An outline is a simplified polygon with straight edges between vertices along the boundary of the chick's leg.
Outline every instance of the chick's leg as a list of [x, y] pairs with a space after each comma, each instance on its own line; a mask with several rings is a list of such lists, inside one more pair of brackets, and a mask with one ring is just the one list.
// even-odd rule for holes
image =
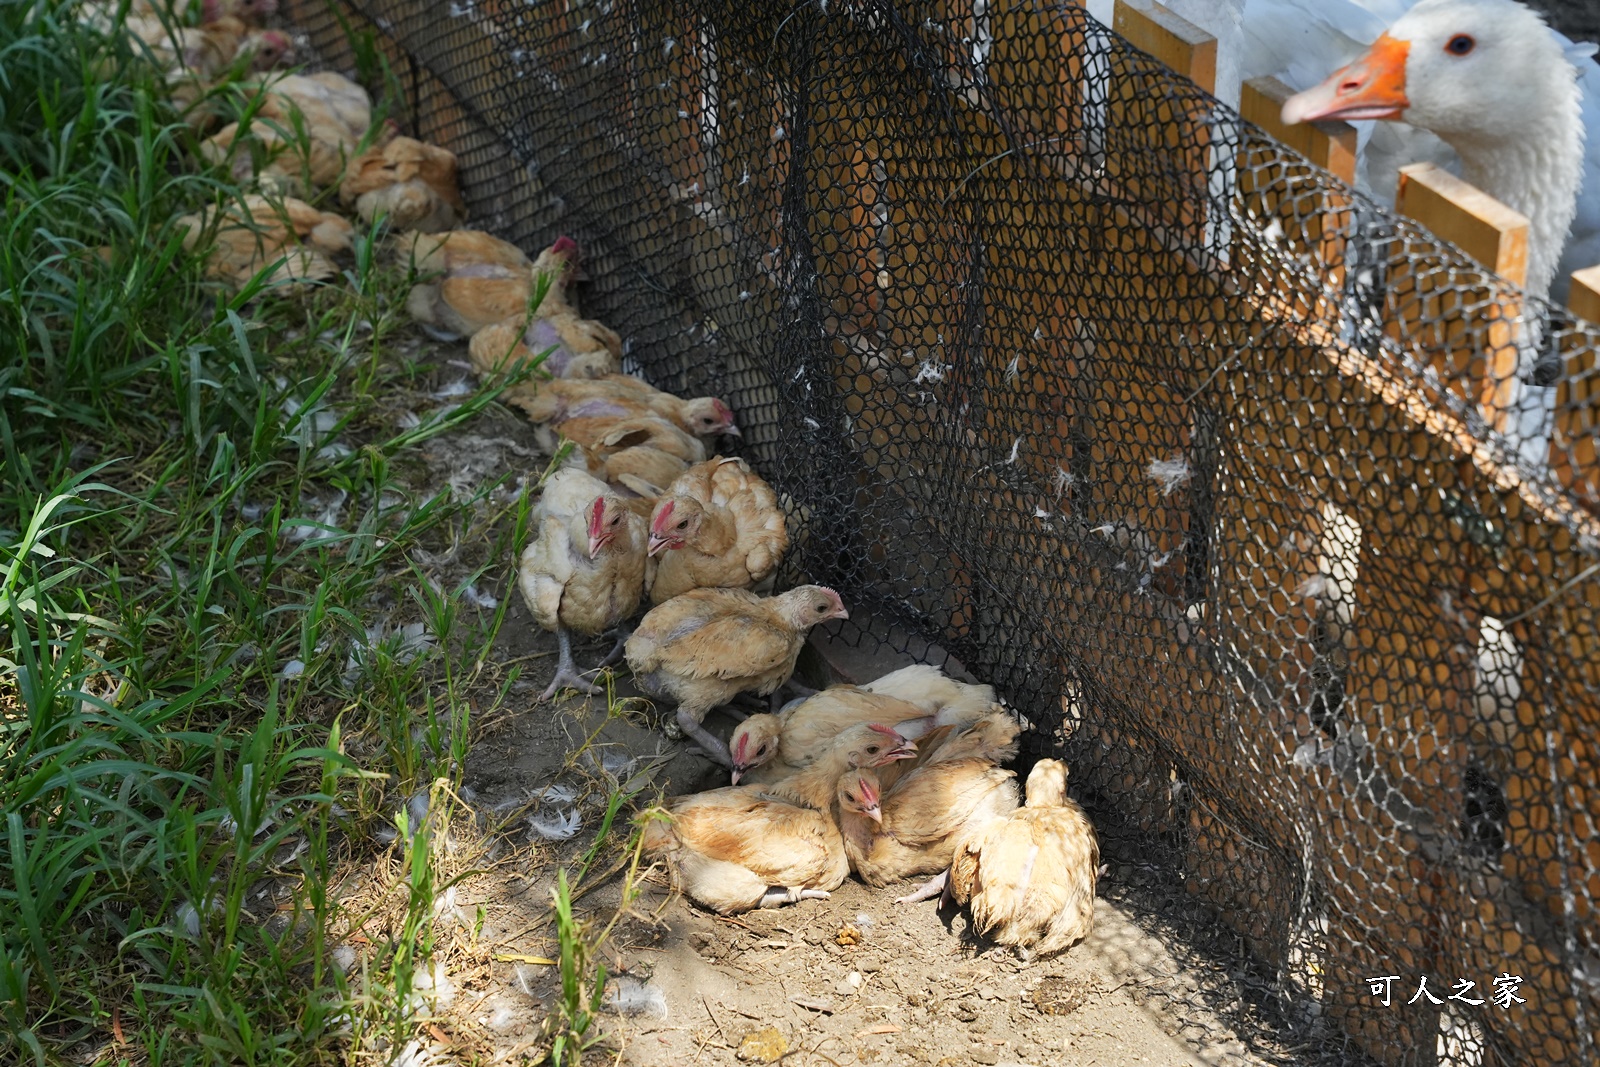
[[806, 889], [796, 889], [780, 886], [768, 887], [758, 905], [759, 909], [774, 908], [808, 899], [830, 899], [831, 894], [827, 891]]
[[785, 690], [799, 697], [806, 698], [816, 695], [820, 691], [795, 681], [792, 677], [781, 685], [780, 690]]
[[539, 701], [549, 701], [561, 688], [572, 688], [587, 694], [594, 695], [604, 692], [601, 688], [584, 680], [577, 668], [572, 653], [570, 633], [563, 627], [558, 627], [556, 632], [559, 646], [559, 657], [556, 673], [548, 688], [541, 695]]
[[948, 869], [928, 881], [910, 894], [896, 899], [894, 903], [901, 904], [917, 902], [942, 894], [945, 889], [948, 876]]
[[597, 665], [602, 668], [612, 666], [621, 661], [624, 654], [626, 642], [633, 633], [634, 627], [622, 623], [616, 629], [617, 638], [615, 646]]
[[731, 769], [734, 765], [727, 745], [710, 732], [685, 709], [679, 708], [675, 718], [679, 727], [685, 735], [693, 740], [709, 758]]

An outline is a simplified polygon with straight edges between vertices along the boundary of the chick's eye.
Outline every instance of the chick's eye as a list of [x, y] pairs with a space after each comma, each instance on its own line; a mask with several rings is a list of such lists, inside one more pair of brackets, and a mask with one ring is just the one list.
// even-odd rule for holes
[[685, 529], [687, 525], [687, 520], [683, 520], [678, 523], [676, 527], [678, 529]]
[[1464, 56], [1469, 54], [1474, 50], [1476, 42], [1472, 36], [1464, 34], [1458, 34], [1449, 39], [1445, 49], [1450, 53], [1457, 56]]
[[846, 792], [845, 796], [846, 800], [852, 802], [856, 802], [857, 798], [855, 794]]
[[615, 526], [619, 524], [620, 520], [620, 516], [615, 516], [611, 521], [610, 525]]

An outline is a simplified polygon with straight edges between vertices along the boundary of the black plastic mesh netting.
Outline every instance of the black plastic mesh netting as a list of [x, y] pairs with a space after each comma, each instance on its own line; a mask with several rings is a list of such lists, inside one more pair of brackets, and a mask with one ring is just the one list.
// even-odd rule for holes
[[[1600, 1063], [1600, 787], [1600, 470], [1594, 458], [1596, 330], [1523, 297], [1423, 231], [1365, 201], [1069, 5], [822, 3], [476, 0], [296, 0], [288, 12], [336, 67], [351, 61], [342, 22], [386, 52], [408, 95], [410, 130], [460, 153], [472, 222], [534, 251], [567, 232], [585, 249], [584, 310], [627, 336], [637, 368], [660, 387], [727, 398], [746, 433], [744, 453], [797, 507], [803, 532], [788, 571], [838, 587], [861, 625], [847, 639], [944, 648], [1031, 718], [1031, 751], [1061, 750], [1115, 867], [1107, 892], [1140, 894], [1245, 1041], [1281, 1062]], [[1521, 979], [1506, 1007], [1493, 1001], [1502, 974]], [[1368, 980], [1394, 975], [1388, 1007]]]

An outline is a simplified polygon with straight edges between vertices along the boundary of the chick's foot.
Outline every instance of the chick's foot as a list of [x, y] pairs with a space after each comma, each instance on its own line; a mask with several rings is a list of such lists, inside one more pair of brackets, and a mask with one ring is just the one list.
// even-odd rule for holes
[[584, 680], [575, 663], [572, 652], [570, 634], [563, 628], [557, 630], [559, 657], [556, 673], [548, 688], [538, 697], [541, 702], [550, 700], [561, 688], [571, 688], [590, 695], [595, 695], [605, 692], [602, 688]]
[[898, 898], [894, 902], [898, 904], [904, 904], [922, 901], [943, 893], [946, 886], [948, 875], [948, 869], [928, 881], [909, 894]]
[[734, 765], [728, 745], [707, 730], [686, 711], [679, 708], [675, 718], [676, 724], [685, 736], [691, 739], [713, 760], [731, 769]]
[[769, 887], [757, 907], [765, 909], [775, 908], [809, 899], [830, 899], [831, 894], [827, 891], [806, 889], [796, 889], [780, 886]]

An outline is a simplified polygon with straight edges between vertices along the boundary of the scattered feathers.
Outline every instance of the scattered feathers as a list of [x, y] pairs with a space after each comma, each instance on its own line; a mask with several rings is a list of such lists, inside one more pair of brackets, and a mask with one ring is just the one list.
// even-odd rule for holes
[[551, 841], [560, 841], [570, 839], [577, 834], [583, 823], [578, 809], [572, 808], [564, 815], [557, 811], [541, 812], [527, 817], [527, 822], [530, 828], [537, 837]]
[[1180, 455], [1175, 455], [1171, 460], [1153, 460], [1147, 468], [1147, 476], [1160, 483], [1163, 496], [1168, 496], [1191, 478], [1191, 469], [1186, 459]]

